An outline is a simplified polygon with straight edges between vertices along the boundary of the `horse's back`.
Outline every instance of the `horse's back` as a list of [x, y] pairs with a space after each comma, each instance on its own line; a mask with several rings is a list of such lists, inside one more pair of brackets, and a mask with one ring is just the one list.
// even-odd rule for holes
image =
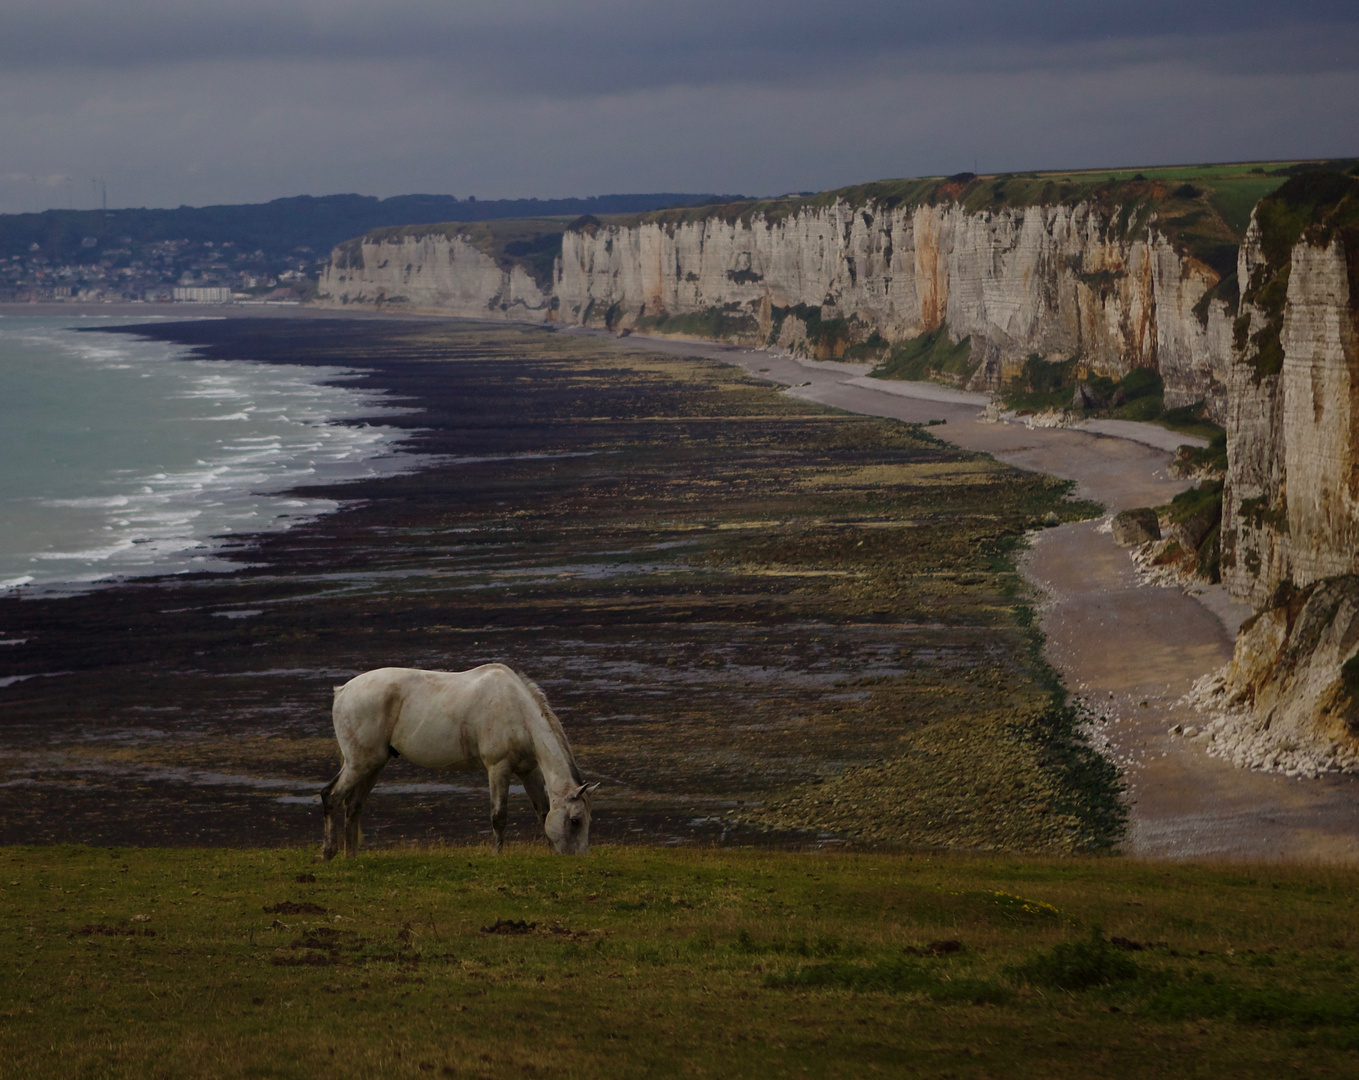
[[333, 713], [336, 735], [346, 755], [387, 754], [389, 747], [416, 763], [437, 768], [469, 768], [483, 762], [487, 754], [498, 757], [518, 742], [514, 715], [520, 712], [526, 690], [520, 677], [503, 664], [487, 664], [460, 673], [407, 668], [381, 668], [361, 674], [336, 690]]

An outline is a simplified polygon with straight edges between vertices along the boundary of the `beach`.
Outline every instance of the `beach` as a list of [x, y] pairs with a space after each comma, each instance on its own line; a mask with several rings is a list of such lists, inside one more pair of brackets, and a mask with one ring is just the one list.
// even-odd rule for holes
[[[867, 377], [868, 365], [821, 364], [763, 352], [718, 348], [705, 351], [791, 387], [790, 394], [853, 411], [915, 422], [948, 421], [931, 429], [937, 436], [960, 447], [986, 452], [1005, 462], [1072, 480], [1077, 494], [1105, 505], [1104, 518], [1036, 531], [1020, 566], [1039, 595], [1046, 654], [1092, 719], [1092, 736], [1120, 767], [1126, 780], [1129, 823], [1122, 851], [1148, 858], [1255, 858], [1348, 863], [1359, 861], [1359, 778], [1332, 774], [1313, 780], [1243, 770], [1208, 754], [1206, 743], [1170, 734], [1171, 727], [1201, 725], [1202, 719], [1181, 700], [1197, 679], [1230, 661], [1236, 630], [1251, 611], [1219, 587], [1200, 582], [1186, 589], [1142, 584], [1127, 553], [1101, 525], [1112, 514], [1132, 507], [1163, 505], [1190, 483], [1169, 476], [1170, 450], [1187, 439], [1151, 425], [1124, 425], [1092, 431], [979, 422], [983, 399], [910, 383], [887, 384]], [[661, 349], [700, 347], [667, 341]]]
[[[344, 367], [360, 374], [345, 385], [409, 403], [412, 412], [382, 418], [424, 462], [416, 472], [295, 492], [334, 500], [339, 510], [234, 550], [237, 571], [140, 578], [59, 599], [8, 594], [0, 601], [1, 655], [0, 835], [7, 841], [269, 845], [318, 841], [318, 791], [338, 765], [328, 714], [332, 686], [382, 664], [456, 670], [499, 659], [541, 682], [571, 735], [584, 775], [601, 781], [594, 835], [603, 842], [813, 844], [869, 843], [1072, 851], [1106, 843], [1112, 834], [1110, 769], [1073, 784], [1066, 772], [1082, 758], [1052, 701], [1031, 629], [1016, 610], [1012, 551], [1027, 527], [1048, 513], [1085, 514], [1058, 483], [945, 447], [920, 429], [824, 409], [715, 361], [623, 350], [571, 335], [466, 322], [211, 319], [142, 329], [209, 359]], [[482, 838], [489, 832], [483, 776], [426, 774], [399, 761], [390, 765], [371, 802], [364, 830], [371, 845]], [[767, 813], [770, 801], [888, 761], [910, 773], [892, 813], [867, 813], [855, 828], [824, 829]], [[511, 839], [536, 835], [526, 799], [512, 794]], [[947, 772], [911, 750], [923, 738], [952, 747]], [[985, 774], [999, 758], [1015, 762], [1003, 784], [956, 781]]]
[[[414, 475], [321, 489], [343, 509], [283, 535], [256, 538], [235, 573], [145, 580], [55, 602], [0, 601], [0, 636], [29, 642], [0, 652], [3, 677], [24, 676], [0, 697], [0, 834], [10, 841], [85, 839], [105, 843], [307, 843], [320, 830], [315, 791], [337, 764], [327, 716], [330, 685], [383, 662], [451, 669], [507, 658], [541, 681], [568, 724], [587, 775], [603, 780], [597, 834], [607, 842], [857, 844], [1069, 850], [1097, 812], [1051, 827], [989, 771], [1011, 751], [1000, 715], [1007, 697], [1032, 705], [1037, 670], [1024, 674], [1025, 631], [1010, 612], [1025, 590], [1002, 565], [1026, 534], [1032, 549], [1020, 558], [1046, 639], [1044, 654], [1088, 713], [1090, 738], [1125, 770], [1129, 824], [1121, 849], [1142, 855], [1353, 859], [1356, 794], [1350, 776], [1305, 782], [1236, 771], [1167, 730], [1189, 720], [1178, 700], [1196, 677], [1226, 661], [1240, 609], [1219, 592], [1142, 587], [1097, 518], [1042, 529], [1036, 507], [1063, 504], [1039, 473], [1072, 481], [1071, 496], [1115, 509], [1165, 502], [1185, 484], [1166, 475], [1168, 433], [1153, 428], [1143, 442], [1089, 432], [979, 423], [977, 399], [908, 384], [880, 385], [863, 368], [695, 343], [410, 320], [308, 319], [193, 323], [155, 331], [214, 356], [333, 365], [339, 358], [366, 372], [357, 384], [420, 404], [402, 423], [427, 465]], [[484, 837], [484, 777], [424, 774], [398, 761], [383, 777], [366, 825], [371, 843]], [[784, 826], [767, 805], [876, 768], [895, 778], [896, 833]], [[943, 484], [921, 478], [954, 459], [889, 432], [918, 430], [1024, 470], [988, 489], [953, 461]], [[516, 795], [511, 837], [535, 835], [524, 798]], [[959, 738], [958, 761], [929, 757], [947, 729]], [[929, 426], [867, 430], [853, 413]], [[713, 359], [743, 368], [753, 379], [722, 376]], [[861, 817], [877, 829], [882, 807], [865, 805]], [[919, 542], [933, 528], [940, 549]]]

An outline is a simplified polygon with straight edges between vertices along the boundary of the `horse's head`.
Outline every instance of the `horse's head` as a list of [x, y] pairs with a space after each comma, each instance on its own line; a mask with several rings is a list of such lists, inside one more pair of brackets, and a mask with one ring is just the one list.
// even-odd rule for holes
[[571, 787], [563, 798], [552, 806], [545, 818], [544, 825], [545, 833], [555, 852], [559, 854], [587, 854], [589, 845], [590, 811], [590, 795], [601, 785], [597, 782], [590, 784], [581, 784]]

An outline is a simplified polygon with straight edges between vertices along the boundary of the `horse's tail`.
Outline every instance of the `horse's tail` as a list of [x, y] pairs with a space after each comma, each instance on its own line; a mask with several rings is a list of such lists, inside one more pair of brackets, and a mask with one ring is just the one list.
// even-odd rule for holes
[[545, 694], [539, 686], [520, 672], [516, 671], [516, 674], [547, 721], [551, 730], [559, 740], [571, 770], [572, 777], [577, 784], [582, 781], [571, 750], [569, 740], [559, 719], [551, 707]]

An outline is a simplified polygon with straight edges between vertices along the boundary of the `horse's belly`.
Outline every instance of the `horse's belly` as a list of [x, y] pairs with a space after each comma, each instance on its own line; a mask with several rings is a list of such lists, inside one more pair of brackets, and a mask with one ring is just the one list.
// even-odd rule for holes
[[404, 725], [399, 723], [391, 738], [391, 746], [400, 756], [421, 767], [449, 770], [465, 770], [481, 765], [474, 746], [465, 745], [465, 739], [445, 725]]

